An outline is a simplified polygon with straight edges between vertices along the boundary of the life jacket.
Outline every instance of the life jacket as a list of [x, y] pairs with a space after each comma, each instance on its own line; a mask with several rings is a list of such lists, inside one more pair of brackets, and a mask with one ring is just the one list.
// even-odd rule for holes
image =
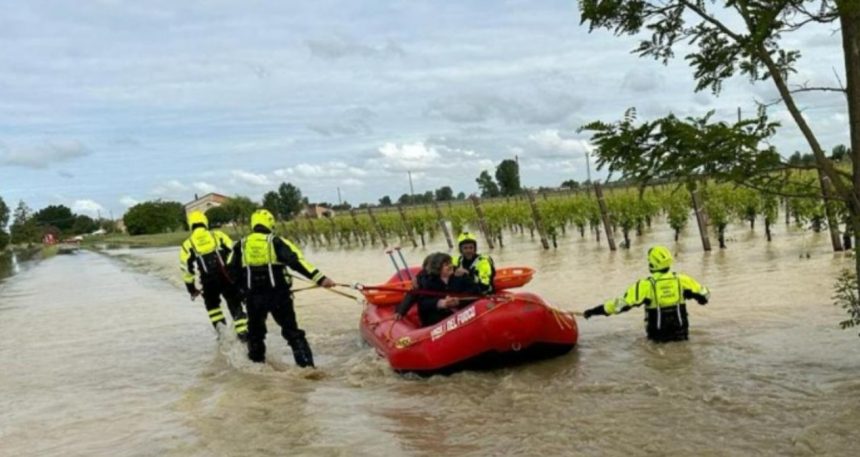
[[484, 290], [485, 293], [492, 293], [494, 289], [495, 269], [494, 262], [491, 257], [479, 254], [467, 265], [467, 260], [461, 255], [454, 258], [452, 264], [454, 267], [461, 266], [469, 271], [475, 282], [480, 283], [480, 273], [478, 270], [478, 265], [484, 260], [488, 262], [491, 270], [490, 275], [490, 280], [488, 285], [481, 284], [489, 288]]
[[201, 279], [205, 281], [214, 279], [220, 277], [224, 274], [224, 267], [225, 263], [222, 257], [218, 240], [214, 234], [205, 228], [196, 228], [189, 238], [190, 251], [195, 254], [195, 262], [201, 275]]
[[686, 339], [689, 325], [681, 281], [677, 274], [673, 273], [660, 273], [654, 274], [645, 280], [650, 283], [650, 303], [645, 307], [646, 331], [651, 339], [666, 341], [680, 339]]
[[245, 270], [248, 291], [254, 288], [264, 288], [289, 287], [291, 282], [286, 275], [286, 269], [284, 263], [278, 260], [274, 245], [275, 234], [255, 232], [243, 239], [241, 244], [242, 252], [242, 266]]

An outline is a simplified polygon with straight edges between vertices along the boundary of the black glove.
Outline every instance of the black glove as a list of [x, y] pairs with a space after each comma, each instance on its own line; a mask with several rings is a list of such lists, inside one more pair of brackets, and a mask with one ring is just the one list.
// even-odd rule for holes
[[602, 304], [587, 310], [582, 314], [585, 319], [589, 319], [591, 316], [600, 315], [606, 316], [607, 314], [605, 310], [603, 305]]
[[192, 299], [192, 300], [201, 293], [196, 287], [194, 283], [186, 283], [186, 288]]

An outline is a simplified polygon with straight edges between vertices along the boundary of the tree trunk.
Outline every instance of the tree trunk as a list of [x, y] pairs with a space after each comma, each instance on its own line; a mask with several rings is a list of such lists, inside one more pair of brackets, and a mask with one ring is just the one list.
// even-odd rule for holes
[[767, 241], [770, 242], [772, 241], [771, 225], [767, 219], [765, 219], [765, 229]]
[[694, 188], [690, 190], [690, 191], [693, 208], [699, 230], [701, 240], [704, 252], [711, 251], [711, 246], [709, 237], [707, 231], [707, 224], [703, 212], [704, 212], [699, 198], [698, 189]]
[[[600, 211], [610, 251], [615, 251], [616, 249], [615, 243], [612, 231], [610, 227], [610, 217], [601, 187], [599, 183], [594, 183], [594, 189], [596, 197], [598, 201]], [[599, 240], [599, 234], [598, 236], [598, 242]]]
[[494, 241], [490, 232], [480, 203], [480, 199], [477, 197], [472, 197], [472, 201], [476, 214], [478, 218], [480, 228], [482, 232], [487, 243], [489, 249], [494, 249]]
[[[841, 0], [836, 3], [840, 17], [846, 73], [846, 84], [852, 159], [853, 165], [852, 174], [853, 178], [852, 189], [854, 198], [848, 200], [848, 207], [851, 218], [855, 241], [860, 239], [860, 203], [858, 203], [858, 190], [860, 190], [860, 67], [860, 24], [860, 3], [855, 0]], [[855, 242], [855, 269], [859, 279], [860, 277], [860, 242]], [[858, 281], [858, 293], [860, 293], [860, 281]]]
[[825, 214], [830, 235], [832, 247], [835, 253], [843, 250], [839, 235], [838, 224], [832, 207], [830, 187], [828, 183], [828, 179], [819, 171], [818, 173], [824, 204]]
[[[445, 222], [445, 219], [441, 210], [439, 207], [438, 203], [434, 200], [433, 205], [437, 218], [437, 222], [442, 230], [444, 235], [449, 249], [453, 249], [453, 243], [451, 235], [449, 231]], [[422, 245], [424, 243], [422, 234]]]

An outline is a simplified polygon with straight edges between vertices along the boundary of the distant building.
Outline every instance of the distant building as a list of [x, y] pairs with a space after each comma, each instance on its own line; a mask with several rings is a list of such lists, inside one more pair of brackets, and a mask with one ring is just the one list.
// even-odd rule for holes
[[335, 215], [335, 211], [330, 208], [321, 205], [315, 204], [306, 205], [300, 213], [301, 216], [306, 217], [313, 218], [332, 217]]
[[208, 209], [222, 205], [229, 200], [229, 197], [215, 193], [209, 193], [199, 198], [195, 193], [195, 200], [185, 204], [184, 206], [186, 214], [193, 212], [198, 210], [205, 213]]
[[121, 233], [127, 233], [127, 229], [125, 223], [124, 224], [124, 219], [121, 218], [117, 220], [116, 219], [115, 224], [116, 230]]

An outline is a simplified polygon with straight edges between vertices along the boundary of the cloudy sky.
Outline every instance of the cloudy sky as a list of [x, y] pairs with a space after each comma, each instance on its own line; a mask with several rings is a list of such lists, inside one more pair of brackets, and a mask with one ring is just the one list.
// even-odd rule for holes
[[[63, 203], [82, 213], [119, 216], [134, 203], [157, 198], [185, 201], [209, 191], [258, 197], [284, 180], [296, 184], [313, 201], [337, 201], [337, 187], [348, 202], [357, 203], [409, 192], [407, 169], [412, 171], [416, 193], [446, 185], [467, 193], [476, 192], [475, 176], [506, 158], [519, 157], [524, 185], [558, 185], [565, 179], [584, 179], [587, 136], [575, 131], [590, 120], [616, 120], [633, 105], [644, 119], [669, 114], [700, 115], [713, 108], [721, 118], [734, 118], [738, 107], [752, 114], [756, 102], [776, 99], [772, 84], [751, 85], [741, 77], [728, 82], [718, 98], [708, 93], [694, 93], [691, 73], [681, 60], [666, 66], [630, 55], [637, 40], [580, 27], [576, 1], [522, 1], [323, 0], [311, 2], [202, 0], [198, 1], [26, 1], [5, 9], [0, 19], [0, 194], [12, 208], [21, 198], [34, 208]], [[784, 37], [805, 54], [795, 84], [831, 85], [844, 74], [839, 33], [820, 25]], [[847, 117], [843, 100], [836, 94], [815, 93], [798, 99], [825, 147], [847, 142]], [[805, 148], [800, 135], [781, 107], [770, 113], [785, 124], [774, 142], [786, 153]]]

